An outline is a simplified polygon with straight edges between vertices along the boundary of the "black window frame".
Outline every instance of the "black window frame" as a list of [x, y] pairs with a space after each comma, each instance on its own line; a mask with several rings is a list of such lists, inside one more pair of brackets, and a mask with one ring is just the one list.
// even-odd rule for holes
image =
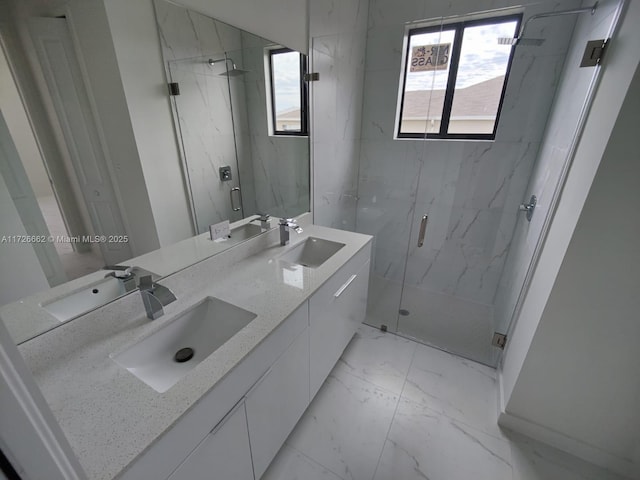
[[[307, 56], [294, 50], [288, 48], [283, 47], [268, 50], [269, 62], [270, 90], [270, 102], [271, 118], [273, 129], [273, 135], [284, 136], [309, 136], [308, 128], [309, 124], [308, 115], [308, 86], [305, 79], [307, 72]], [[273, 56], [278, 54], [294, 52], [299, 54], [300, 76], [300, 94], [301, 124], [300, 131], [282, 130], [277, 129], [275, 94], [275, 86], [273, 64]]]
[[[501, 94], [492, 133], [488, 134], [470, 133], [447, 133], [449, 125], [452, 107], [464, 33], [465, 28], [478, 26], [516, 21], [515, 32], [519, 32], [523, 14], [514, 14], [463, 21], [432, 26], [413, 28], [408, 31], [406, 56], [403, 68], [402, 89], [402, 94], [396, 134], [397, 138], [430, 139], [486, 140], [495, 140], [506, 90], [516, 48], [511, 47]], [[439, 133], [405, 133], [401, 131], [408, 70], [411, 56], [411, 36], [420, 34], [440, 32], [444, 30], [455, 30], [453, 43], [454, 47], [451, 54], [450, 64]]]

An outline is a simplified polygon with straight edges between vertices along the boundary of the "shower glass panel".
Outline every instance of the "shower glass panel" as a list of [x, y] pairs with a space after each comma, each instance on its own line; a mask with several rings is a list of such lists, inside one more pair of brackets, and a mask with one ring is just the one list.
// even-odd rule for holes
[[[504, 97], [495, 141], [422, 139], [375, 143], [375, 137], [362, 148], [357, 230], [376, 235], [367, 323], [377, 327], [387, 325], [389, 330], [461, 356], [495, 367], [501, 351], [490, 344], [494, 332], [506, 333], [541, 236], [544, 232], [548, 211], [559, 191], [570, 161], [572, 144], [578, 136], [599, 71], [578, 68], [586, 39], [610, 37], [620, 4], [617, 0], [604, 0], [594, 14], [541, 19], [527, 27], [528, 35], [546, 38], [541, 46], [512, 47], [498, 44], [498, 37], [514, 35], [514, 25], [504, 26], [510, 31], [479, 32], [473, 44], [491, 55], [504, 74], [505, 59], [516, 47]], [[426, 95], [420, 115], [426, 135], [435, 116], [430, 107], [439, 104], [436, 73], [432, 72], [417, 90], [429, 90], [412, 96]], [[530, 223], [517, 208], [533, 194], [544, 199], [537, 208]], [[556, 4], [544, 3], [526, 8], [525, 17], [557, 8]], [[468, 86], [455, 85], [459, 89], [490, 85], [493, 78], [484, 73]], [[369, 91], [365, 83], [365, 117]], [[452, 116], [459, 109], [454, 96]], [[491, 108], [487, 116], [495, 116], [496, 108]], [[427, 40], [440, 43], [443, 37]], [[578, 7], [578, 1], [564, 7]]]
[[[527, 151], [502, 142], [439, 140], [421, 140], [423, 146], [420, 172], [411, 223], [412, 231], [407, 253], [396, 332], [448, 351], [488, 364], [492, 358], [493, 309], [492, 304], [508, 244], [510, 230], [513, 226], [511, 215], [505, 215], [505, 205], [510, 182], [516, 175], [516, 167]], [[463, 35], [448, 133], [476, 133], [492, 133], [497, 108], [502, 92], [503, 79], [511, 52], [511, 47], [496, 45], [498, 36], [515, 34], [517, 22], [512, 20], [498, 27], [484, 25], [466, 28]], [[460, 114], [465, 98], [476, 106], [484, 99], [497, 99], [479, 120]], [[432, 97], [445, 99], [448, 76], [443, 72], [434, 81]], [[432, 118], [443, 111], [443, 99], [437, 105], [438, 110], [418, 112], [417, 118], [426, 119], [427, 133], [434, 122]], [[491, 64], [479, 69], [479, 62], [471, 59], [487, 53], [492, 56]], [[490, 124], [489, 131], [482, 130], [484, 124]], [[476, 94], [464, 95], [469, 89]], [[519, 176], [526, 176], [526, 172], [518, 172]], [[455, 130], [457, 124], [464, 132]], [[445, 24], [442, 31], [449, 33]]]
[[[386, 326], [390, 331], [398, 331], [399, 319], [407, 313], [400, 307], [408, 253], [416, 243], [417, 228], [414, 222], [414, 213], [421, 175], [424, 165], [423, 159], [427, 146], [424, 140], [389, 140], [381, 137], [379, 127], [372, 123], [363, 125], [363, 138], [360, 167], [357, 215], [357, 231], [374, 235], [374, 259], [371, 270], [368, 313], [365, 322], [376, 327]], [[403, 113], [401, 117], [401, 125], [422, 139], [434, 128], [439, 128], [439, 116], [442, 109], [443, 97], [441, 93], [450, 65], [440, 69], [416, 69], [407, 76]], [[388, 89], [388, 83], [398, 81], [397, 66], [365, 77], [365, 95], [364, 118], [375, 118], [377, 113], [374, 105], [366, 100]], [[432, 31], [426, 34], [414, 37], [414, 44], [407, 45], [409, 52], [424, 45], [436, 45], [452, 42], [451, 33], [446, 31]], [[394, 125], [385, 123], [381, 126], [392, 133]]]
[[[225, 60], [225, 52], [219, 52], [208, 56], [169, 61], [167, 66], [171, 82], [179, 83], [180, 93], [173, 97], [186, 169], [186, 176], [190, 188], [193, 212], [198, 233], [206, 232], [209, 225], [225, 220], [236, 221], [243, 218], [242, 199], [237, 188], [241, 188], [238, 171], [238, 156], [232, 110], [239, 107], [232, 102], [237, 101], [245, 94], [241, 78], [224, 75], [232, 65]], [[230, 167], [230, 181], [221, 181], [219, 167]], [[222, 61], [210, 62], [209, 59]]]

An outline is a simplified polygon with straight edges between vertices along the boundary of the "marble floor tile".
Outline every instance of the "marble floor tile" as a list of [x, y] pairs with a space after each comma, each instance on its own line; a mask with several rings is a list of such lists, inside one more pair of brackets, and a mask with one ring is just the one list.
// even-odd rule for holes
[[346, 372], [334, 370], [329, 376], [287, 441], [290, 446], [346, 480], [368, 480], [372, 478], [380, 455], [399, 399], [398, 395], [374, 385]]
[[511, 455], [513, 467], [513, 480], [625, 480], [623, 477], [605, 470], [545, 444], [519, 434], [507, 431], [506, 435], [511, 444]]
[[377, 468], [374, 480], [390, 480], [395, 479], [414, 480], [512, 480], [512, 474], [509, 443], [482, 432], [430, 409], [425, 405], [401, 398]]
[[291, 447], [285, 444], [260, 480], [341, 480], [340, 478], [322, 466]]
[[[263, 478], [267, 480], [418, 480], [625, 480], [620, 477], [551, 447], [510, 431], [498, 429], [496, 406], [497, 385], [493, 369], [391, 334], [383, 334], [374, 328], [362, 326]], [[403, 388], [400, 381], [406, 374]]]
[[344, 371], [392, 392], [400, 394], [402, 390], [417, 344], [412, 341], [390, 333], [385, 333], [375, 328], [362, 324], [358, 330], [335, 367], [337, 371]]
[[414, 359], [408, 374], [403, 393], [404, 397], [427, 406], [432, 409], [498, 438], [504, 438], [497, 424], [497, 383], [495, 370], [472, 361], [423, 345], [418, 345], [414, 355]]

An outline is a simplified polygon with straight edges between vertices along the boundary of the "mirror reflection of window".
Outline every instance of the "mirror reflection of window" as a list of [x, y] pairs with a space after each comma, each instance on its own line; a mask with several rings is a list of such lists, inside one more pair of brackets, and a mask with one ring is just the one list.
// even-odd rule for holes
[[307, 97], [306, 86], [304, 82], [304, 76], [306, 72], [306, 59], [304, 55], [286, 48], [269, 50], [269, 58], [271, 93], [271, 112], [274, 135], [308, 135], [307, 118]]

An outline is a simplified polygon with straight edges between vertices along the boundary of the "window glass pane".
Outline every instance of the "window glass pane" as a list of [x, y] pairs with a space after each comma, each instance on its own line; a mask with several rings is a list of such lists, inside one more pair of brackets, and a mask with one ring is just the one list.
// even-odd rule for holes
[[464, 29], [460, 58], [457, 75], [450, 119], [447, 133], [484, 134], [489, 134], [493, 133], [512, 46], [498, 44], [497, 39], [501, 37], [515, 37], [517, 21], [510, 21], [501, 23], [468, 27]]
[[273, 103], [275, 122], [275, 131], [282, 131], [301, 132], [302, 126], [301, 118], [302, 114], [301, 109], [301, 100], [300, 53], [293, 51], [289, 52], [275, 53], [271, 56], [272, 65]]
[[406, 70], [406, 79], [400, 129], [400, 133], [439, 133], [443, 109], [444, 100], [454, 44], [455, 30], [439, 30], [435, 32], [415, 34], [410, 36]]

